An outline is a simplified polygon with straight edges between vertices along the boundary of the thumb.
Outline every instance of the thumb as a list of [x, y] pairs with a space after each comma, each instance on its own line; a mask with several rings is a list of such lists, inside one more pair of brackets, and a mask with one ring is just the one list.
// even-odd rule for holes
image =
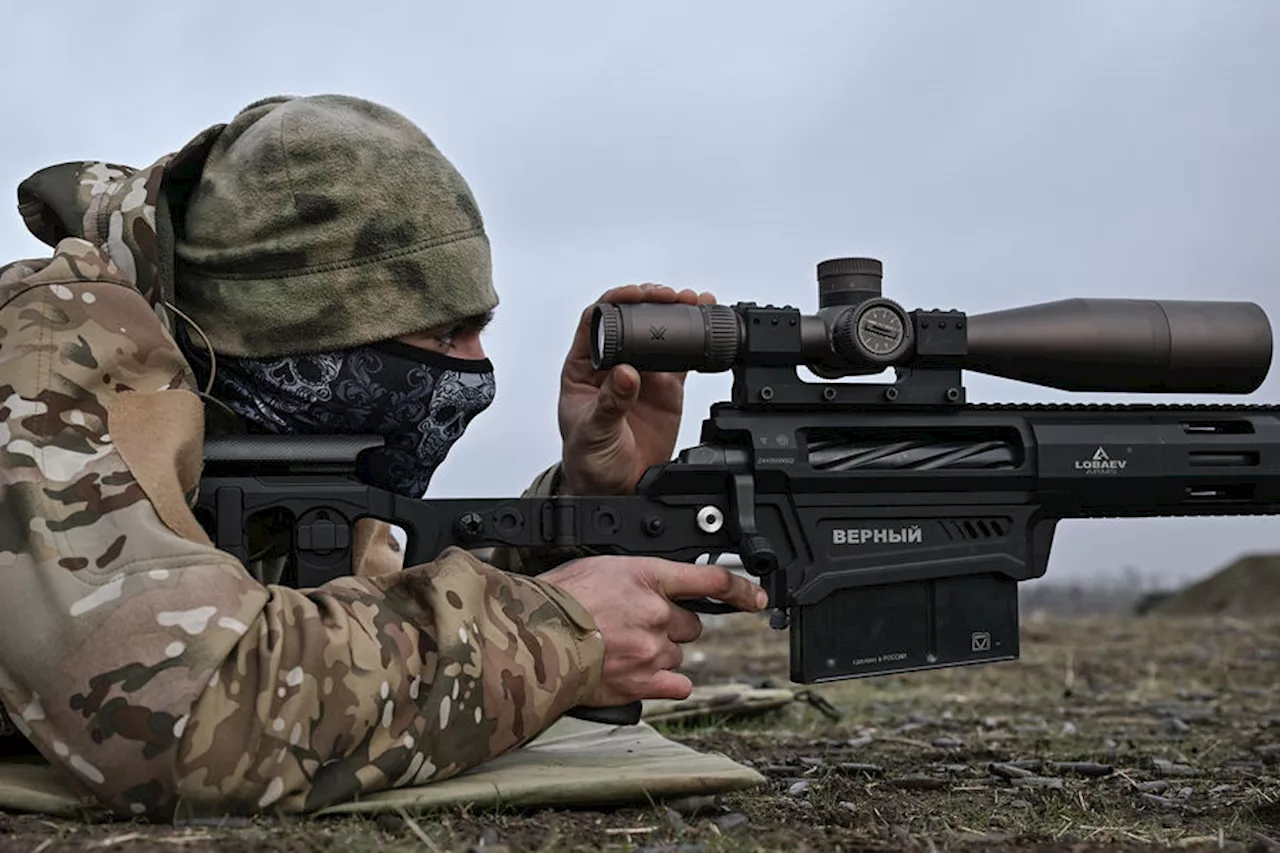
[[692, 694], [693, 685], [690, 678], [677, 672], [664, 670], [655, 673], [648, 686], [645, 698], [680, 700], [686, 699]]
[[609, 429], [623, 419], [635, 404], [639, 396], [640, 380], [639, 374], [629, 365], [618, 365], [608, 375], [597, 393], [591, 416], [592, 427]]

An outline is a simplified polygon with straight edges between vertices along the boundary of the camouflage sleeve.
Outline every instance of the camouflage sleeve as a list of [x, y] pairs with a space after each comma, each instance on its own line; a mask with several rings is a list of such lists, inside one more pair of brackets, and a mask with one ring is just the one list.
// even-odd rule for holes
[[[213, 670], [207, 687], [194, 703], [184, 726], [177, 761], [177, 795], [202, 812], [250, 812], [277, 805], [287, 812], [308, 811], [384, 788], [423, 784], [452, 776], [526, 742], [595, 689], [597, 659], [590, 618], [574, 601], [553, 586], [508, 575], [453, 548], [432, 563], [373, 578], [346, 578], [309, 592], [270, 586], [267, 600], [248, 602], [242, 619], [230, 616], [232, 631], [245, 630]], [[244, 748], [227, 751], [228, 742]]]
[[[487, 562], [508, 572], [531, 576], [541, 574], [572, 560], [597, 554], [595, 550], [582, 546], [541, 547], [499, 547], [492, 549], [487, 558]], [[561, 474], [560, 464], [556, 463], [541, 472], [523, 493], [521, 497], [548, 497], [560, 494]]]
[[501, 572], [456, 549], [431, 563], [377, 578], [347, 578], [307, 591], [258, 584], [232, 556], [214, 548], [192, 516], [186, 499], [198, 481], [203, 439], [200, 401], [190, 390], [187, 364], [151, 308], [91, 243], [68, 238], [52, 260], [0, 272], [0, 696], [14, 723], [79, 792], [119, 813], [161, 819], [274, 810], [297, 813], [385, 788], [443, 780], [526, 742], [595, 690], [604, 646], [588, 614], [567, 595], [546, 583]]

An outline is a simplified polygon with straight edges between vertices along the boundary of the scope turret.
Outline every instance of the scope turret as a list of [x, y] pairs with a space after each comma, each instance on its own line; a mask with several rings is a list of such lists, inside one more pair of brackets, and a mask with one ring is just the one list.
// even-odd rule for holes
[[1078, 298], [1008, 309], [970, 317], [959, 311], [908, 311], [881, 294], [882, 263], [869, 257], [826, 260], [818, 265], [819, 311], [809, 316], [794, 308], [740, 303], [736, 305], [598, 304], [592, 312], [592, 361], [598, 370], [626, 362], [641, 371], [719, 372], [744, 367], [808, 366], [821, 376], [878, 373], [888, 366], [909, 371], [947, 369], [972, 371], [1069, 391], [1244, 394], [1254, 392], [1267, 377], [1273, 356], [1273, 337], [1267, 314], [1251, 302]]
[[820, 262], [817, 266], [818, 291], [820, 308], [857, 304], [868, 298], [882, 296], [883, 263], [873, 258], [838, 258]]

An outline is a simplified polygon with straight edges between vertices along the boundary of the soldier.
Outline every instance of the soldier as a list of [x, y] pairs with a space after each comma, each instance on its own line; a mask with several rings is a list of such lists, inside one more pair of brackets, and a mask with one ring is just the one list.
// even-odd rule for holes
[[[315, 809], [377, 790], [448, 778], [529, 741], [570, 708], [688, 695], [679, 646], [698, 637], [700, 622], [670, 599], [709, 595], [751, 611], [764, 607], [762, 591], [722, 569], [645, 558], [505, 555], [506, 572], [456, 548], [403, 571], [372, 571], [306, 591], [261, 581], [211, 543], [189, 509], [201, 468], [206, 413], [218, 398], [250, 429], [281, 432], [377, 431], [388, 438], [370, 476], [399, 493], [419, 496], [462, 429], [491, 401], [495, 384], [478, 335], [496, 305], [483, 222], [469, 187], [420, 129], [387, 108], [348, 96], [260, 100], [144, 170], [90, 161], [44, 168], [19, 186], [19, 209], [31, 232], [53, 248], [52, 257], [0, 267], [0, 699], [15, 727], [83, 794], [123, 815], [154, 819]], [[670, 458], [679, 424], [684, 376], [590, 370], [584, 316], [564, 366], [559, 407], [564, 458], [535, 481], [538, 492], [625, 493], [648, 465]], [[606, 294], [612, 300], [694, 301], [711, 297], [654, 287], [627, 287]]]

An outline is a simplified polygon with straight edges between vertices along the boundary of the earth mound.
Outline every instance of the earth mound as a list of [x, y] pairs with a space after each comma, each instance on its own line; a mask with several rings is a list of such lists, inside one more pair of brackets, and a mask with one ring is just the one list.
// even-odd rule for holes
[[1149, 614], [1165, 616], [1207, 616], [1216, 615], [1246, 618], [1280, 615], [1280, 553], [1245, 554], [1205, 579], [1165, 596], [1142, 610]]

